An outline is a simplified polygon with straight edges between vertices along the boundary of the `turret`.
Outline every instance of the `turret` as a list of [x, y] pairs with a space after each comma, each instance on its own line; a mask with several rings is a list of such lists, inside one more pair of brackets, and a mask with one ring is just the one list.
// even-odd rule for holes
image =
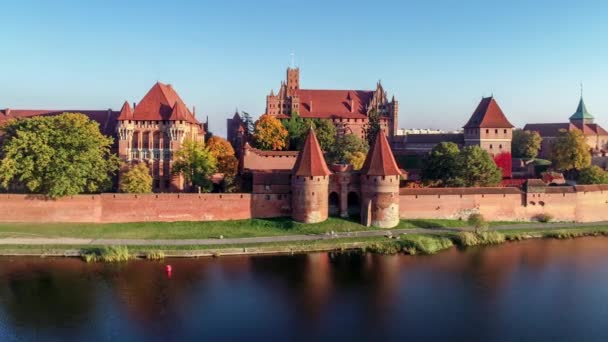
[[510, 123], [493, 97], [483, 98], [469, 120], [464, 127], [465, 146], [476, 145], [481, 147], [493, 156], [502, 153], [511, 153], [511, 145], [513, 125]]
[[315, 223], [325, 221], [328, 217], [328, 195], [330, 172], [326, 164], [324, 157], [313, 129], [311, 128], [304, 144], [304, 147], [298, 156], [292, 172], [292, 218], [296, 221], [307, 223]]
[[361, 212], [362, 224], [382, 228], [392, 228], [399, 224], [399, 185], [401, 172], [396, 162], [384, 132], [378, 132], [373, 146], [368, 155], [361, 171]]

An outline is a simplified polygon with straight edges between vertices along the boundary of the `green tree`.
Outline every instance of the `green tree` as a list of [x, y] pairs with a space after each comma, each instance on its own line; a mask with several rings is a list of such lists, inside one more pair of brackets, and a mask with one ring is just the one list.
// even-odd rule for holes
[[581, 169], [591, 165], [591, 155], [589, 151], [589, 147], [586, 142], [585, 137], [581, 131], [577, 129], [567, 131], [561, 129], [551, 147], [551, 158], [553, 165], [557, 170], [564, 171], [571, 175], [573, 171]]
[[595, 165], [591, 165], [583, 168], [580, 170], [579, 175], [578, 184], [608, 184], [608, 173], [601, 168]]
[[292, 112], [289, 119], [282, 120], [282, 123], [288, 133], [288, 150], [299, 150], [302, 148], [307, 131], [309, 127], [306, 127], [305, 121], [300, 117], [298, 112]]
[[322, 151], [328, 151], [332, 148], [335, 143], [336, 139], [336, 130], [335, 126], [331, 120], [327, 119], [305, 119], [305, 126], [306, 128], [303, 134], [301, 140], [301, 144], [298, 149], [299, 150], [303, 145], [307, 132], [308, 128], [313, 127], [315, 131], [316, 136]]
[[152, 192], [152, 188], [153, 178], [148, 167], [145, 163], [141, 162], [131, 166], [126, 167], [120, 178], [120, 191], [127, 193], [148, 193]]
[[245, 124], [247, 138], [253, 135], [255, 125], [253, 120], [251, 116], [248, 112], [242, 111], [242, 116], [244, 124]]
[[353, 163], [353, 161], [358, 162], [360, 158], [358, 153], [367, 154], [369, 147], [366, 141], [353, 134], [346, 134], [335, 139], [335, 143], [328, 150], [328, 162], [333, 163], [351, 163], [355, 169], [357, 169]]
[[489, 153], [480, 147], [478, 146], [466, 146], [461, 152], [459, 156], [459, 178], [461, 178], [464, 186], [470, 187], [481, 186], [494, 186], [501, 182], [502, 174], [500, 170], [496, 165]]
[[172, 171], [175, 174], [183, 175], [184, 179], [191, 189], [199, 187], [206, 192], [210, 191], [212, 187], [210, 176], [216, 172], [217, 165], [217, 161], [213, 154], [200, 143], [194, 140], [186, 139], [179, 150], [174, 153], [174, 161]]
[[79, 113], [63, 113], [62, 115], [13, 120], [2, 126], [0, 133], [3, 137], [3, 143], [0, 155], [0, 184], [6, 188], [12, 185], [22, 184], [29, 192], [43, 194], [53, 198], [87, 192], [98, 192], [110, 188], [112, 184], [112, 177], [119, 168], [119, 158], [110, 151], [114, 139], [105, 136], [100, 132], [98, 123]]
[[457, 145], [451, 142], [442, 142], [434, 147], [426, 158], [424, 162], [421, 174], [421, 177], [424, 183], [442, 187], [463, 186], [463, 181], [461, 178], [461, 169], [459, 157], [460, 155], [460, 151]]
[[255, 147], [264, 150], [282, 150], [286, 148], [287, 144], [288, 133], [280, 121], [273, 116], [266, 114], [260, 117], [256, 122], [254, 131], [253, 140]]
[[513, 157], [520, 158], [536, 158], [540, 149], [541, 145], [542, 139], [539, 133], [534, 131], [522, 130], [518, 129], [513, 131], [512, 145], [512, 149]]
[[381, 130], [381, 117], [378, 111], [374, 109], [369, 112], [368, 117], [368, 122], [365, 127], [365, 135], [369, 146], [373, 146], [376, 136]]

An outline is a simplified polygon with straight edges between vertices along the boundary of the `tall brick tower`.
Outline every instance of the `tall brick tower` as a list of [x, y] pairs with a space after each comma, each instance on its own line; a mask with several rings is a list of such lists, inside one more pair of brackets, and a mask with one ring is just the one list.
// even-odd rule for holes
[[307, 223], [315, 223], [325, 221], [328, 217], [328, 202], [329, 176], [331, 173], [327, 166], [322, 152], [313, 129], [311, 128], [306, 139], [304, 146], [297, 159], [292, 172], [292, 218], [297, 221]]
[[362, 224], [382, 228], [391, 228], [396, 226], [399, 222], [399, 184], [401, 172], [396, 162], [385, 135], [380, 132], [377, 136], [373, 147], [368, 154], [365, 162], [361, 171], [361, 190], [362, 204], [361, 212]]
[[288, 68], [287, 71], [287, 96], [292, 96], [296, 94], [297, 90], [299, 90], [300, 86], [299, 85], [299, 68]]

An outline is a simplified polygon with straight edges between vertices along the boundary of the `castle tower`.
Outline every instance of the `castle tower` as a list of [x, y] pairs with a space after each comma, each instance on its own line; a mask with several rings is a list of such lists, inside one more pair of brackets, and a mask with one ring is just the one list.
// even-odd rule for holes
[[382, 228], [391, 228], [396, 226], [399, 222], [399, 184], [401, 172], [396, 162], [385, 134], [379, 132], [376, 137], [373, 147], [368, 154], [362, 169], [361, 170], [361, 212], [362, 224]]
[[481, 147], [493, 156], [503, 153], [511, 153], [511, 145], [513, 125], [510, 123], [493, 97], [483, 98], [467, 123], [464, 127], [465, 146], [476, 145]]
[[296, 94], [297, 90], [299, 90], [299, 68], [288, 68], [287, 71], [287, 96], [291, 96], [295, 94]]
[[581, 95], [578, 106], [576, 111], [569, 119], [571, 123], [577, 126], [582, 126], [585, 124], [594, 124], [594, 118], [588, 111], [584, 102], [582, 94]]
[[304, 146], [297, 159], [292, 172], [292, 218], [296, 221], [307, 223], [315, 223], [325, 221], [328, 217], [328, 202], [329, 176], [331, 173], [326, 164], [324, 157], [313, 129], [311, 128], [306, 139]]

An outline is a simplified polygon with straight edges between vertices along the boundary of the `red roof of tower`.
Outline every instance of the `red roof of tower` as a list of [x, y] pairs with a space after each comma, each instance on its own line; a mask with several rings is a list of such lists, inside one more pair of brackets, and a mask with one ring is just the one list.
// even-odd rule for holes
[[[199, 123], [185, 105], [182, 100], [171, 85], [161, 83], [157, 82], [135, 107], [133, 114], [133, 120], [184, 120], [193, 123], [199, 124]], [[184, 107], [180, 110], [179, 119], [175, 119], [173, 113], [177, 103]]]
[[379, 132], [372, 148], [368, 153], [364, 164], [361, 170], [362, 175], [377, 176], [382, 176], [401, 175], [402, 173], [397, 164], [386, 137], [383, 132]]
[[117, 120], [133, 120], [133, 112], [128, 102], [126, 100], [121, 109], [119, 117], [118, 116]]
[[327, 166], [321, 149], [313, 129], [311, 127], [310, 129], [303, 148], [298, 157], [294, 166], [293, 171], [296, 176], [326, 176], [331, 174], [331, 173]]
[[464, 128], [510, 128], [514, 127], [508, 120], [493, 97], [488, 97], [482, 99], [478, 106]]

